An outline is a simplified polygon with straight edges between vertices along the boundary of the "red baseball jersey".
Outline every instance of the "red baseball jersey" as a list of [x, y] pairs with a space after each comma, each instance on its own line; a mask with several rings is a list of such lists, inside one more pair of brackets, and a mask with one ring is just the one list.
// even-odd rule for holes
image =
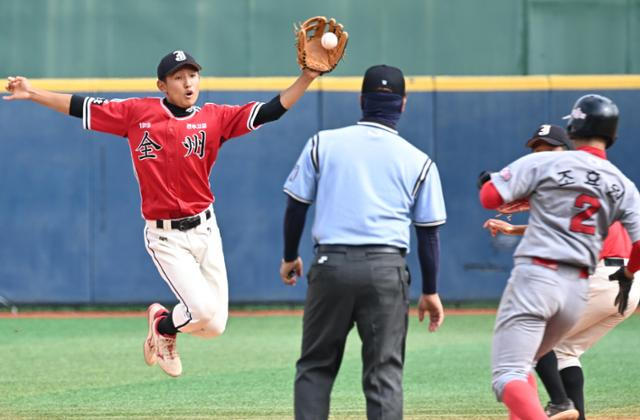
[[632, 245], [629, 235], [620, 222], [616, 220], [609, 228], [607, 236], [603, 242], [603, 246], [600, 255], [601, 259], [610, 257], [625, 258], [629, 258], [631, 253]]
[[163, 103], [161, 98], [133, 98], [122, 100], [109, 100], [89, 97], [84, 100], [83, 113], [83, 128], [127, 137], [142, 200], [142, 213], [145, 220], [175, 219], [194, 215], [206, 209], [214, 200], [209, 180], [209, 176], [221, 145], [230, 138], [241, 136], [257, 128], [253, 124], [262, 102], [253, 102], [240, 106], [220, 105], [206, 102], [203, 107], [194, 107], [194, 112], [185, 117], [176, 118]]

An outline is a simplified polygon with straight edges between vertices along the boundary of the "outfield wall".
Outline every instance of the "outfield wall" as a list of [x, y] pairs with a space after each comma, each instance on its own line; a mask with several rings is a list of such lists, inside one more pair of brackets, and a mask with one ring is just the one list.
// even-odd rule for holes
[[[80, 119], [66, 117], [31, 103], [0, 102], [0, 230], [4, 235], [0, 251], [0, 295], [19, 303], [119, 303], [174, 299], [144, 249], [138, 187], [134, 178], [128, 147], [124, 139], [82, 130]], [[435, 159], [441, 173], [449, 220], [441, 230], [442, 252], [440, 292], [448, 300], [493, 299], [499, 297], [511, 266], [511, 254], [518, 240], [510, 237], [491, 238], [480, 226], [492, 214], [477, 204], [476, 176], [484, 169], [497, 170], [526, 151], [524, 143], [540, 122], [563, 124], [562, 119], [577, 97], [592, 90], [610, 96], [621, 108], [620, 138], [608, 155], [636, 183], [640, 178], [636, 157], [640, 130], [640, 76], [605, 76], [599, 77], [543, 76], [539, 77], [408, 77], [408, 105], [399, 127], [400, 133]], [[283, 286], [277, 276], [282, 246], [281, 229], [285, 198], [281, 188], [305, 141], [318, 130], [357, 122], [359, 78], [326, 78], [312, 88], [284, 118], [247, 135], [224, 144], [210, 180], [217, 199], [215, 207], [222, 232], [230, 284], [231, 301], [303, 301], [306, 288], [304, 281], [292, 288]], [[236, 103], [269, 99], [293, 79], [203, 79], [201, 102]], [[154, 95], [153, 80], [80, 80], [36, 80], [37, 85], [61, 91], [77, 91], [109, 98]], [[414, 275], [412, 297], [418, 297], [420, 284], [415, 253], [408, 258]], [[312, 250], [308, 227], [303, 236], [301, 254], [308, 263]], [[313, 221], [310, 211], [307, 228]]]
[[6, 0], [0, 2], [0, 74], [26, 74], [32, 77], [152, 77], [159, 58], [176, 48], [191, 52], [203, 66], [203, 73], [212, 76], [268, 76], [297, 74], [292, 24], [318, 14], [337, 18], [351, 34], [345, 61], [336, 69], [337, 76], [361, 75], [368, 65], [385, 62], [398, 66], [408, 73], [433, 75], [624, 74], [640, 73], [640, 0], [393, 0], [232, 0], [80, 0]]

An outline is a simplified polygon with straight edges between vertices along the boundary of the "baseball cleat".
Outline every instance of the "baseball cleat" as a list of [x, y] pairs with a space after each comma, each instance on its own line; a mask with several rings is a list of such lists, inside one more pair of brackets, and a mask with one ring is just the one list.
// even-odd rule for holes
[[153, 303], [147, 308], [148, 328], [148, 333], [143, 346], [144, 358], [147, 365], [152, 366], [157, 363], [156, 346], [156, 337], [157, 333], [154, 325], [157, 318], [163, 314], [168, 312], [165, 307], [158, 303]]
[[579, 417], [579, 412], [575, 408], [574, 403], [570, 400], [568, 400], [564, 403], [558, 404], [554, 404], [549, 402], [545, 408], [545, 414], [552, 420], [577, 420]]
[[[156, 343], [156, 353], [158, 365], [169, 375], [173, 377], [181, 376], [182, 370], [181, 359], [177, 352], [176, 345], [176, 335], [166, 335], [155, 333]], [[153, 323], [155, 324], [160, 320], [157, 320]]]

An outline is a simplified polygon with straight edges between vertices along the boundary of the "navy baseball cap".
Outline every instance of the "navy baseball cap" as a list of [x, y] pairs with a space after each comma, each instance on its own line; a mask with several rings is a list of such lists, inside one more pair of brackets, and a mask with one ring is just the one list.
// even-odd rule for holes
[[543, 124], [536, 129], [531, 138], [526, 143], [526, 147], [532, 148], [538, 141], [542, 141], [553, 146], [562, 146], [569, 150], [574, 150], [575, 148], [572, 141], [569, 138], [565, 129], [557, 125]]
[[402, 71], [396, 67], [384, 65], [377, 65], [369, 68], [365, 73], [361, 92], [364, 93], [372, 92], [393, 93], [405, 96], [405, 80]]
[[158, 65], [157, 70], [157, 76], [159, 80], [163, 80], [168, 75], [173, 73], [182, 67], [187, 66], [191, 66], [200, 71], [201, 67], [191, 55], [181, 50], [176, 50], [164, 56]]

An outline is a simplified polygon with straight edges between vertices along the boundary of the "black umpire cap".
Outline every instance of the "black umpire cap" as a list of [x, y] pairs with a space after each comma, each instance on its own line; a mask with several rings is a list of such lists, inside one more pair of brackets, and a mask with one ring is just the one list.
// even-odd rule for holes
[[362, 86], [362, 93], [372, 92], [393, 93], [405, 96], [405, 81], [402, 71], [396, 67], [384, 65], [377, 65], [369, 68], [365, 73]]
[[166, 76], [173, 73], [183, 66], [191, 66], [200, 71], [201, 67], [191, 55], [181, 50], [176, 50], [164, 56], [158, 65], [157, 70], [157, 76], [159, 80], [164, 80]]
[[575, 148], [565, 129], [557, 125], [543, 124], [536, 129], [531, 138], [526, 143], [526, 147], [533, 148], [537, 141], [542, 141], [553, 146], [562, 146], [569, 150], [574, 150]]

